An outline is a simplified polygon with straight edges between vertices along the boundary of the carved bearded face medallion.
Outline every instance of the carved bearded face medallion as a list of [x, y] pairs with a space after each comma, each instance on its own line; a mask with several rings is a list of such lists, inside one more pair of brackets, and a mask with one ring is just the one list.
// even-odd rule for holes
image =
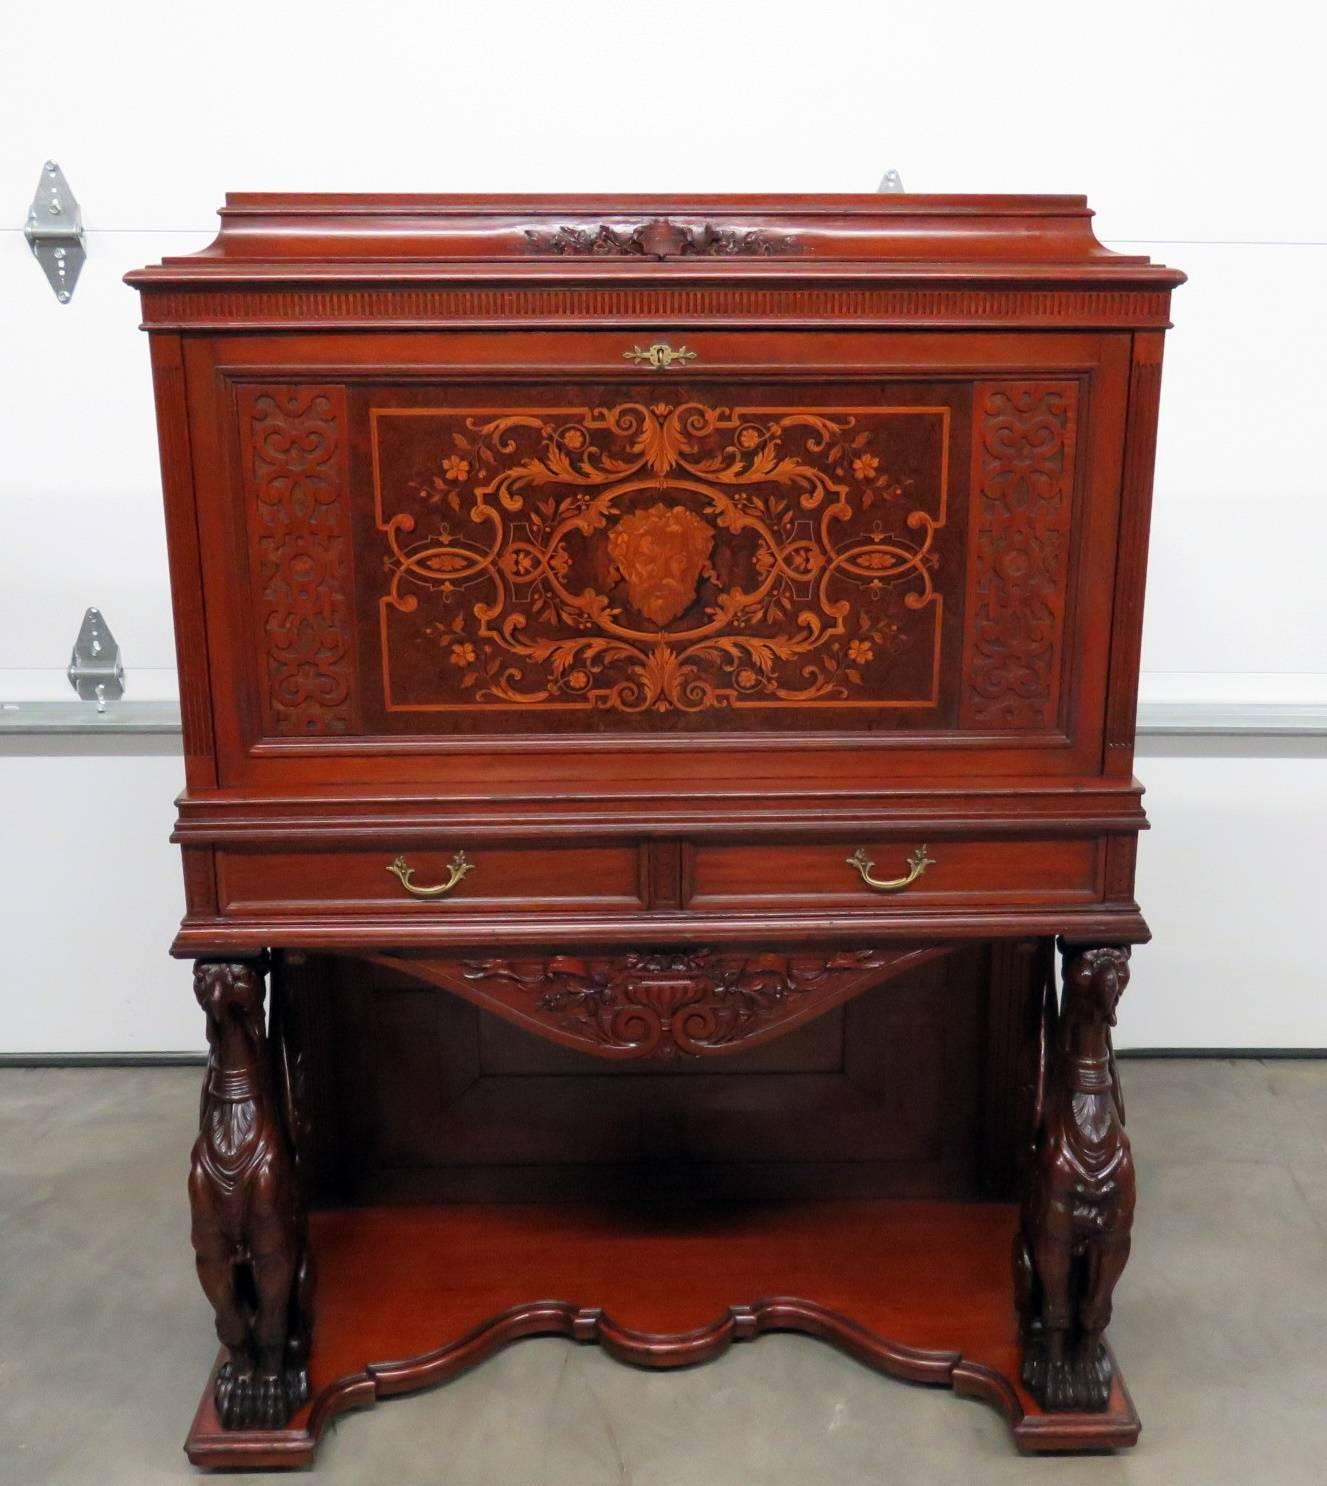
[[623, 517], [607, 535], [608, 551], [625, 581], [632, 606], [654, 624], [662, 628], [685, 611], [694, 600], [699, 579], [712, 550], [714, 531], [703, 519], [682, 505], [667, 506], [660, 503]]

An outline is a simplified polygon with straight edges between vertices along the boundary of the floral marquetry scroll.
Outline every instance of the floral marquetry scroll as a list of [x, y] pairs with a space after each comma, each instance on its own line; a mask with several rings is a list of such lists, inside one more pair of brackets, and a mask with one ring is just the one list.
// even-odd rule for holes
[[825, 711], [825, 725], [846, 710], [936, 709], [945, 585], [959, 564], [947, 557], [949, 406], [812, 408], [722, 405], [684, 396], [675, 401], [631, 401], [577, 408], [373, 409], [373, 435], [383, 584], [379, 602], [387, 712], [580, 714], [595, 726], [739, 725], [742, 713]]
[[351, 543], [344, 477], [344, 390], [341, 386], [242, 387], [239, 392], [243, 465], [251, 537], [268, 731], [278, 735], [342, 734], [354, 730], [354, 624], [351, 595]]
[[965, 652], [967, 672], [962, 724], [1023, 729], [1049, 728], [1056, 722], [1068, 586], [1078, 388], [1074, 382], [978, 383], [975, 394], [970, 581], [967, 604]]

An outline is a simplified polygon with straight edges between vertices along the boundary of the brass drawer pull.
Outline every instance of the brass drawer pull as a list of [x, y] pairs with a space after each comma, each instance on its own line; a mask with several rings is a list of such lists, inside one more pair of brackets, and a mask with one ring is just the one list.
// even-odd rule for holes
[[864, 849], [860, 848], [847, 860], [847, 864], [857, 869], [866, 885], [879, 891], [892, 892], [905, 889], [922, 876], [928, 866], [936, 863], [927, 853], [927, 846], [923, 844], [915, 850], [907, 860], [910, 871], [904, 876], [890, 880], [881, 880], [870, 876], [875, 863], [867, 857]]
[[449, 865], [449, 875], [446, 881], [430, 887], [417, 886], [412, 881], [415, 869], [409, 866], [404, 856], [399, 856], [385, 869], [397, 877], [407, 892], [418, 898], [435, 899], [446, 895], [476, 866], [466, 858], [464, 851], [457, 851]]
[[675, 349], [666, 343], [656, 342], [645, 348], [636, 345], [623, 353], [624, 359], [628, 359], [657, 370], [666, 369], [676, 362], [684, 362], [696, 359], [696, 353], [683, 346]]

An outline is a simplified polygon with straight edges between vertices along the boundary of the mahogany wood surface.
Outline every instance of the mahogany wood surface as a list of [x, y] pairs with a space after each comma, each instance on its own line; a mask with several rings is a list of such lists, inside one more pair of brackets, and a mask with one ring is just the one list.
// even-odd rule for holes
[[[461, 1352], [534, 1328], [597, 1335], [623, 1356], [698, 1356], [777, 1321], [828, 1334], [877, 1365], [907, 1368], [894, 1344], [959, 1349], [934, 1376], [999, 1403], [1025, 1446], [1130, 1444], [1138, 1428], [1102, 1334], [1128, 1246], [1134, 1178], [1109, 1033], [1131, 946], [1149, 937], [1133, 891], [1142, 791], [1131, 768], [1163, 333], [1180, 273], [1098, 244], [1081, 196], [229, 196], [213, 246], [131, 274], [151, 337], [184, 724], [186, 782], [177, 820], [188, 906], [173, 949], [239, 998], [209, 1012], [213, 1046], [194, 1208], [200, 1272], [227, 1354], [191, 1450], [204, 1463], [305, 1459], [329, 1410], [378, 1386], [332, 1387], [335, 1371], [445, 1345], [513, 1305], [530, 1307]], [[800, 1278], [799, 1216], [734, 1218], [760, 1284], [714, 1260], [722, 1285], [692, 1275], [678, 1230], [598, 1222], [604, 1273], [522, 1271], [416, 1310], [407, 1336], [374, 1291], [388, 1273], [456, 1275], [447, 1244], [508, 1231], [493, 1210], [315, 1213], [306, 1268], [301, 1224], [308, 1200], [445, 1202], [451, 1175], [474, 1197], [596, 1195], [609, 1151], [568, 1162], [565, 1139], [600, 1106], [624, 1108], [662, 1147], [686, 1128], [689, 1089], [702, 1107], [740, 1109], [713, 1146], [675, 1162], [678, 1187], [709, 1160], [748, 1195], [1020, 1196], [1018, 1264], [996, 1284], [993, 1232], [1013, 1236], [1006, 1209], [840, 1208], [846, 1244], [858, 1223], [899, 1254], [905, 1305], [866, 1283], [832, 1294]], [[279, 1427], [302, 1390], [313, 1269], [330, 1249], [312, 1341], [313, 1413]], [[925, 1234], [930, 1264], [968, 1274], [948, 1311], [911, 1265]], [[763, 1191], [737, 1153], [762, 1125], [781, 1153]], [[835, 1136], [877, 1152], [837, 1188], [808, 1174], [832, 1168]], [[638, 1327], [719, 1326], [675, 1350], [633, 1335]], [[544, 1099], [546, 1161], [500, 1167], [536, 1126]], [[528, 1082], [481, 1066], [496, 1037]], [[276, 967], [270, 1028], [261, 1005], [268, 957]], [[761, 1295], [797, 1292], [798, 1305], [752, 1310]], [[613, 1326], [576, 1315], [611, 1302]]]
[[461, 973], [425, 978], [416, 960], [286, 955], [275, 971], [274, 997], [285, 1015], [284, 1043], [302, 1084], [299, 1140], [310, 1202], [317, 1206], [404, 1201], [483, 1202], [600, 1198], [639, 1183], [658, 1193], [760, 1198], [859, 1196], [1012, 1199], [1031, 1108], [1019, 1059], [1027, 1027], [1036, 1025], [1043, 988], [1035, 945], [996, 954], [977, 944], [889, 968], [888, 979], [805, 1020], [796, 994], [789, 1009], [797, 1025], [778, 1025], [779, 1003], [763, 994], [720, 1056], [653, 1056], [647, 1046], [605, 1048], [575, 1019], [564, 1036], [558, 1011], [532, 1029], [489, 1003], [472, 1004], [445, 989], [467, 985]]
[[1019, 1338], [1008, 1294], [1008, 1255], [1018, 1217], [1010, 1205], [849, 1201], [726, 1205], [712, 1201], [700, 1208], [632, 1203], [367, 1208], [314, 1214], [311, 1233], [324, 1288], [308, 1403], [283, 1431], [228, 1432], [219, 1427], [209, 1391], [205, 1393], [186, 1448], [195, 1464], [300, 1466], [311, 1461], [324, 1429], [339, 1412], [441, 1383], [519, 1337], [550, 1334], [600, 1344], [622, 1361], [652, 1369], [700, 1363], [767, 1331], [797, 1331], [816, 1336], [897, 1379], [949, 1387], [999, 1409], [1023, 1450], [1096, 1449], [1134, 1444], [1140, 1425], [1118, 1374], [1105, 1412], [1047, 1415], [1019, 1383]]

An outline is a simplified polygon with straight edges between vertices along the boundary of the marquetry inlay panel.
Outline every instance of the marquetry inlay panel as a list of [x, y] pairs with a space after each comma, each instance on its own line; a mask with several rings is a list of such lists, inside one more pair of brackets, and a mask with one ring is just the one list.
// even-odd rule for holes
[[939, 681], [947, 596], [961, 595], [962, 565], [949, 490], [952, 407], [947, 402], [811, 406], [718, 399], [675, 382], [601, 404], [556, 406], [374, 407], [371, 414], [377, 550], [371, 565], [379, 618], [385, 713], [399, 720], [440, 712], [508, 728], [538, 714], [558, 728], [757, 728], [770, 713], [786, 712], [808, 726], [899, 725], [888, 713], [944, 711]]

